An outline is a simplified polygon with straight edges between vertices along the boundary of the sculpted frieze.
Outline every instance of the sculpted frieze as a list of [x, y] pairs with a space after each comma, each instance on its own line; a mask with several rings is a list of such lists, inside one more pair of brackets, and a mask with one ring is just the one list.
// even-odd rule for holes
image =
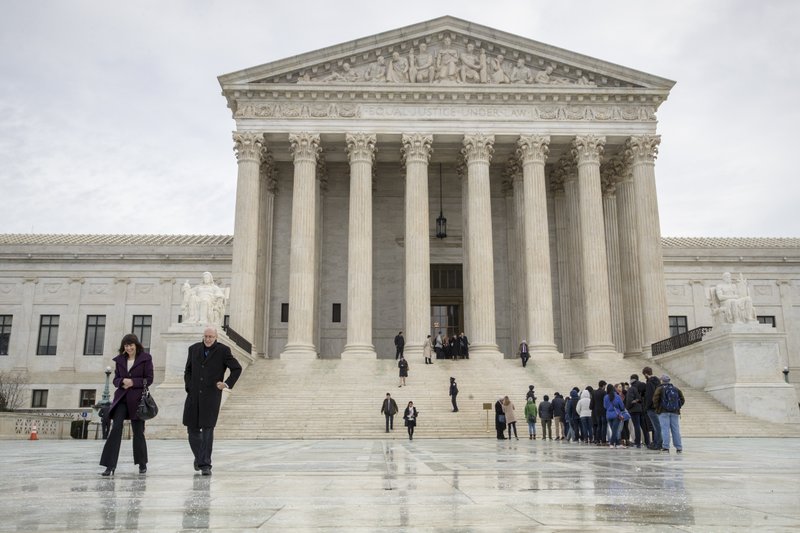
[[238, 107], [234, 117], [256, 119], [260, 118], [301, 119], [315, 118], [324, 119], [359, 119], [363, 118], [384, 119], [403, 119], [416, 118], [439, 119], [483, 119], [565, 121], [634, 121], [647, 122], [656, 120], [655, 107], [650, 105], [607, 105], [599, 104], [591, 105], [545, 104], [515, 105], [454, 105], [432, 104], [425, 105], [405, 104], [396, 105], [386, 104], [301, 104], [243, 103]]
[[300, 70], [266, 78], [258, 83], [337, 84], [429, 84], [462, 85], [466, 84], [554, 86], [634, 86], [543, 57], [468, 37], [445, 34], [396, 44], [334, 61], [310, 66]]

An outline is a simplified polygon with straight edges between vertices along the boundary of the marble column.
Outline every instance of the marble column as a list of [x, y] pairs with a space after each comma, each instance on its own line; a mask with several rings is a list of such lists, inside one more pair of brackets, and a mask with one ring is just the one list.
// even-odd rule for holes
[[576, 136], [573, 142], [573, 154], [576, 158], [578, 169], [581, 239], [582, 274], [586, 330], [585, 351], [588, 357], [616, 354], [611, 336], [610, 299], [608, 281], [608, 272], [600, 180], [600, 159], [606, 138], [592, 135]]
[[581, 219], [581, 213], [579, 199], [579, 188], [577, 172], [573, 156], [560, 162], [564, 176], [564, 195], [566, 207], [567, 231], [567, 263], [569, 286], [569, 314], [572, 326], [569, 357], [582, 357], [585, 353], [585, 311], [582, 274], [583, 270]]
[[620, 276], [623, 281], [622, 288], [622, 303], [624, 322], [625, 343], [624, 356], [632, 356], [641, 355], [643, 342], [642, 317], [641, 297], [640, 292], [634, 188], [629, 165], [625, 164], [622, 168], [618, 168], [616, 192], [618, 220], [620, 266]]
[[256, 303], [254, 344], [257, 348], [256, 353], [261, 357], [269, 357], [269, 346], [270, 338], [269, 331], [271, 299], [271, 279], [273, 236], [274, 202], [277, 191], [277, 168], [271, 155], [265, 153], [260, 166], [260, 186], [258, 244], [258, 258], [256, 292], [257, 296]]
[[462, 153], [467, 165], [469, 230], [467, 235], [468, 245], [469, 268], [468, 277], [470, 305], [473, 315], [470, 319], [472, 331], [467, 333], [471, 343], [470, 356], [499, 358], [503, 357], [496, 343], [493, 246], [490, 183], [489, 168], [494, 149], [494, 135], [474, 134], [464, 136]]
[[469, 242], [468, 238], [469, 232], [469, 215], [468, 211], [469, 207], [469, 183], [467, 177], [467, 166], [463, 159], [456, 165], [456, 171], [461, 183], [461, 194], [462, 200], [461, 204], [462, 222], [462, 269], [464, 313], [463, 312], [464, 323], [462, 326], [463, 332], [472, 332], [471, 318], [474, 314], [471, 302], [469, 287]]
[[652, 355], [651, 345], [669, 336], [667, 303], [661, 239], [654, 166], [660, 140], [660, 135], [630, 137], [626, 144], [626, 151], [631, 160], [635, 197], [638, 254], [644, 337], [643, 353], [648, 356]]
[[564, 187], [564, 171], [558, 167], [551, 174], [550, 182], [554, 201], [555, 229], [557, 264], [558, 280], [560, 328], [561, 340], [560, 349], [566, 359], [572, 352], [572, 330], [574, 322], [570, 317], [570, 290], [569, 259], [568, 255], [569, 247], [569, 238], [567, 208]]
[[545, 164], [549, 150], [550, 136], [521, 136], [518, 140], [517, 154], [522, 165], [525, 215], [524, 216], [523, 246], [525, 262], [525, 298], [527, 313], [527, 340], [532, 353], [553, 353], [557, 350], [554, 341], [551, 269], [550, 260], [549, 228], [547, 214], [547, 195], [545, 175]]
[[606, 257], [608, 268], [609, 298], [611, 323], [611, 336], [616, 352], [624, 353], [625, 338], [624, 333], [624, 322], [622, 306], [622, 283], [620, 265], [618, 225], [618, 214], [615, 189], [616, 181], [612, 168], [601, 168], [601, 177], [603, 210], [606, 245]]
[[348, 234], [348, 288], [347, 311], [347, 341], [341, 355], [342, 359], [375, 359], [376, 354], [372, 339], [372, 245], [372, 170], [376, 148], [376, 135], [363, 133], [346, 134], [346, 148], [350, 164], [350, 188]]
[[406, 342], [404, 351], [405, 357], [416, 361], [421, 360], [424, 341], [431, 332], [430, 261], [430, 237], [429, 214], [428, 171], [433, 139], [432, 135], [422, 134], [402, 134], [401, 153], [406, 172], [405, 187], [405, 335]]
[[512, 354], [522, 339], [527, 340], [527, 312], [524, 292], [525, 282], [524, 271], [525, 267], [524, 246], [524, 229], [525, 209], [522, 170], [516, 157], [512, 158], [507, 164], [505, 173], [507, 178], [503, 185], [506, 198], [506, 207], [510, 220], [508, 224], [509, 290], [510, 294], [511, 338]]
[[287, 343], [280, 358], [303, 359], [312, 359], [317, 357], [317, 348], [314, 343], [315, 333], [315, 297], [318, 282], [317, 247], [317, 203], [319, 196], [316, 173], [317, 159], [321, 151], [319, 135], [308, 133], [290, 134], [289, 140], [294, 159], [294, 177], [292, 203], [292, 214], [290, 258], [289, 301], [289, 318]]
[[234, 231], [234, 240], [232, 254], [230, 308], [230, 327], [251, 343], [255, 343], [254, 333], [256, 297], [256, 276], [258, 260], [259, 192], [259, 172], [261, 157], [264, 150], [263, 134], [249, 132], [234, 132], [233, 137], [238, 166]]

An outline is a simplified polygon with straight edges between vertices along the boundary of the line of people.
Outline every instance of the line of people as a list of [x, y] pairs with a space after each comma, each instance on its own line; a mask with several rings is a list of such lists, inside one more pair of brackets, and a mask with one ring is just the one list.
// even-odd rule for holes
[[[583, 390], [574, 386], [566, 398], [558, 392], [554, 393], [552, 401], [549, 395], [543, 395], [543, 401], [537, 404], [533, 384], [528, 389], [524, 413], [529, 431], [529, 439], [536, 440], [537, 418], [541, 426], [542, 440], [552, 440], [622, 448], [630, 446], [668, 452], [672, 442], [678, 454], [683, 452], [683, 446], [680, 431], [680, 411], [685, 402], [683, 392], [672, 384], [669, 375], [654, 376], [652, 368], [648, 366], [643, 369], [645, 381], [640, 381], [637, 374], [632, 374], [629, 382], [611, 384], [599, 379], [597, 390], [587, 385]], [[516, 424], [517, 418], [514, 404], [507, 396], [499, 397], [495, 405], [495, 422], [498, 440], [504, 440], [506, 431], [509, 439], [518, 438]]]

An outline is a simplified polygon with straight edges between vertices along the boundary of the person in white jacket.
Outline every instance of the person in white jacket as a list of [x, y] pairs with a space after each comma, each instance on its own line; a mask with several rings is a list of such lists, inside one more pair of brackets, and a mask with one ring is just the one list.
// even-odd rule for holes
[[592, 411], [590, 407], [591, 399], [591, 393], [587, 388], [582, 391], [580, 395], [580, 399], [577, 403], [576, 410], [580, 420], [582, 431], [582, 435], [584, 438], [584, 444], [587, 444], [592, 441]]

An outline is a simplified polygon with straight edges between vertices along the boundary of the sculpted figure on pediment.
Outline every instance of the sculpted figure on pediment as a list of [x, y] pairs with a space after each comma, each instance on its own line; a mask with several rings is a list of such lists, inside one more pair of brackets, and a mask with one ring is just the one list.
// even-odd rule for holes
[[486, 83], [487, 79], [487, 72], [485, 52], [482, 49], [479, 56], [474, 53], [474, 45], [469, 43], [464, 54], [461, 55], [461, 60], [460, 81], [463, 83]]
[[365, 75], [366, 81], [382, 83], [387, 81], [387, 68], [385, 58], [382, 56], [378, 56], [377, 61], [370, 66]]
[[499, 54], [490, 60], [491, 82], [498, 84], [505, 84], [511, 82], [510, 78], [503, 68], [504, 60], [503, 54]]
[[359, 80], [360, 76], [356, 71], [352, 69], [349, 63], [345, 62], [342, 66], [342, 72], [334, 71], [322, 80], [326, 82], [347, 82], [351, 83]]
[[410, 65], [409, 69], [410, 79], [411, 83], [426, 82], [433, 82], [435, 77], [435, 67], [433, 55], [428, 53], [426, 43], [419, 44], [419, 52], [415, 57], [412, 50], [409, 54], [409, 61]]
[[387, 70], [387, 81], [397, 83], [409, 83], [409, 65], [408, 60], [400, 56], [399, 52], [394, 51]]
[[510, 82], [516, 84], [529, 84], [533, 82], [533, 72], [530, 68], [526, 66], [523, 58], [518, 58], [516, 65], [512, 69], [510, 77]]
[[451, 40], [449, 36], [444, 38], [444, 44], [437, 53], [436, 60], [436, 81], [441, 82], [458, 82], [459, 68], [458, 69], [459, 57], [458, 51], [451, 46]]

